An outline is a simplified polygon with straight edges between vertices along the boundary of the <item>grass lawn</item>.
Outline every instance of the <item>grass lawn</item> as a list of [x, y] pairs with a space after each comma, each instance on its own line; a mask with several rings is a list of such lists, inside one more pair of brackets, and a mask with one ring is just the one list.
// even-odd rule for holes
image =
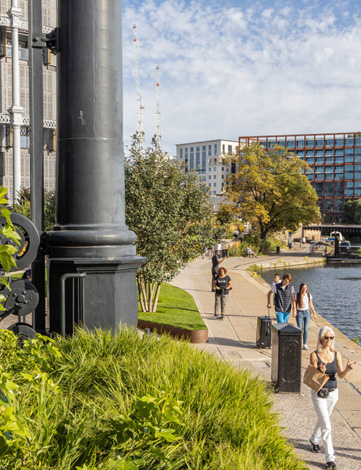
[[192, 296], [188, 293], [181, 289], [166, 283], [162, 283], [161, 289], [156, 313], [146, 313], [139, 311], [138, 316], [140, 320], [149, 321], [161, 324], [164, 324], [191, 330], [204, 330], [206, 327], [202, 319]]

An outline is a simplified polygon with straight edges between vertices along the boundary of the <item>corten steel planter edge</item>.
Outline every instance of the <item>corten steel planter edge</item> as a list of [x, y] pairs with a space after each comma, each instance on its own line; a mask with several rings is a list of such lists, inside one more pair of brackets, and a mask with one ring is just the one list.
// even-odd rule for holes
[[159, 333], [168, 333], [172, 336], [177, 338], [181, 338], [190, 339], [190, 343], [204, 343], [208, 341], [208, 329], [200, 330], [190, 330], [179, 327], [142, 320], [138, 320], [138, 328], [142, 329], [146, 329], [148, 328], [152, 331], [156, 331]]

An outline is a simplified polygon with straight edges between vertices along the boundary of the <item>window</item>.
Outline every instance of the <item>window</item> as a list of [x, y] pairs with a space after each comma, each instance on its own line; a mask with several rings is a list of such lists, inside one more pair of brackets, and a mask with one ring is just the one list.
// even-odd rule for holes
[[325, 153], [326, 156], [330, 156], [333, 155], [333, 150], [326, 150]]
[[209, 174], [208, 179], [211, 179], [211, 175], [210, 176]]
[[347, 146], [353, 146], [354, 144], [354, 139], [352, 138], [347, 138], [345, 144]]
[[315, 177], [316, 180], [323, 180], [324, 179], [323, 174], [316, 174]]
[[[344, 150], [342, 149], [336, 149], [335, 154], [337, 155], [335, 156], [341, 155], [343, 156], [344, 154]], [[326, 153], [328, 152], [327, 150]]]
[[343, 211], [343, 203], [342, 199], [336, 199], [335, 202], [335, 212], [340, 213]]
[[361, 171], [361, 165], [356, 165], [354, 166], [355, 170], [356, 171]]
[[314, 164], [314, 158], [308, 158], [306, 159], [308, 164]]
[[304, 155], [304, 151], [298, 151], [297, 156], [299, 157], [303, 157]]
[[356, 137], [355, 140], [355, 145], [360, 146], [361, 146], [361, 139], [360, 137]]
[[355, 179], [361, 179], [361, 172], [355, 172]]
[[323, 164], [324, 162], [324, 158], [319, 157], [317, 158], [316, 159], [316, 164]]
[[216, 175], [215, 176], [214, 174], [213, 179], [216, 179]]
[[213, 186], [216, 187], [216, 183], [214, 183]]
[[312, 150], [307, 150], [306, 152], [306, 156], [314, 156], [314, 151]]
[[336, 166], [335, 168], [335, 172], [339, 173], [343, 173], [344, 169], [343, 166]]
[[286, 145], [284, 140], [280, 140], [282, 141], [278, 141], [278, 145], [284, 147], [286, 146], [284, 145]]
[[314, 147], [314, 140], [306, 140], [306, 146], [309, 147]]
[[336, 138], [335, 145], [338, 146], [343, 146], [344, 144], [344, 139], [340, 138]]
[[214, 144], [214, 155], [217, 155], [217, 144]]
[[361, 162], [361, 155], [356, 155], [355, 158], [355, 162]]
[[316, 167], [315, 170], [316, 173], [322, 173], [324, 172], [324, 168], [322, 167]]
[[324, 155], [324, 151], [322, 150], [316, 150], [316, 155], [319, 156], [323, 156]]
[[326, 182], [325, 185], [325, 196], [328, 197], [333, 197], [333, 183], [331, 182]]
[[347, 156], [346, 154], [345, 158], [345, 162], [348, 163], [352, 163], [354, 161], [354, 157], [350, 155]]
[[324, 140], [322, 139], [318, 139], [320, 140], [316, 140], [316, 147], [323, 147], [324, 145]]
[[348, 155], [353, 155], [354, 153], [354, 149], [352, 148], [346, 148], [345, 150], [345, 154]]
[[305, 145], [305, 141], [303, 140], [297, 140], [297, 147], [304, 147]]
[[325, 211], [328, 212], [333, 212], [333, 200], [331, 199], [326, 199], [325, 202]]
[[355, 196], [361, 196], [361, 189], [355, 189]]
[[184, 149], [180, 148], [180, 159], [184, 158], [183, 157], [183, 150]]
[[358, 181], [354, 182], [355, 189], [356, 188], [361, 188], [361, 181]]
[[325, 173], [333, 173], [333, 168], [332, 166], [329, 166], [325, 167]]
[[332, 147], [334, 144], [334, 139], [326, 139], [326, 146], [328, 147]]
[[333, 164], [334, 160], [334, 158], [332, 157], [326, 157], [325, 160], [326, 164]]
[[295, 141], [293, 140], [289, 141], [287, 143], [287, 148], [295, 148]]
[[[346, 188], [353, 188], [354, 183], [352, 182], [346, 182]], [[356, 182], [355, 185], [356, 187]]]
[[323, 183], [316, 183], [315, 185], [315, 189], [319, 197], [321, 197], [323, 193]]
[[345, 175], [345, 179], [353, 179], [353, 172], [346, 172]]
[[222, 153], [225, 154], [225, 144], [222, 144]]
[[345, 189], [345, 196], [351, 196], [352, 198], [353, 194], [353, 190], [351, 189]]
[[335, 159], [335, 163], [343, 163], [344, 159], [344, 157], [336, 157]]

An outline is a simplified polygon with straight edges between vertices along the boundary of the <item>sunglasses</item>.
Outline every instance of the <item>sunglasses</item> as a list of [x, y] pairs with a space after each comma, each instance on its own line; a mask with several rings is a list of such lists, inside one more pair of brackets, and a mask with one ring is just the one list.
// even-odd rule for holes
[[327, 341], [328, 340], [334, 340], [334, 336], [329, 336], [331, 337], [324, 336], [324, 338], [323, 339]]

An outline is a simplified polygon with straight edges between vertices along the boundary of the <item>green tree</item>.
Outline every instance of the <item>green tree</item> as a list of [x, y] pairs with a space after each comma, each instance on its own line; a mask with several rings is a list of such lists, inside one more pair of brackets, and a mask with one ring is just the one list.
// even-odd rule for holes
[[358, 200], [348, 201], [344, 204], [342, 218], [342, 222], [348, 224], [361, 224], [361, 201], [359, 198]]
[[129, 228], [135, 232], [137, 236], [136, 246], [138, 254], [147, 258], [146, 263], [138, 270], [137, 278], [141, 307], [143, 311], [155, 312], [161, 284], [165, 281], [169, 281], [190, 261], [199, 255], [210, 244], [211, 230], [211, 205], [207, 187], [202, 183], [194, 172], [185, 172], [183, 167], [179, 162], [172, 160], [165, 154], [152, 148], [139, 151], [133, 143], [130, 149], [130, 156], [125, 160], [126, 202], [126, 222]]
[[262, 252], [264, 251], [267, 235], [287, 229], [296, 230], [300, 223], [307, 224], [319, 220], [319, 210], [317, 206], [317, 193], [309, 182], [305, 173], [308, 168], [307, 164], [298, 158], [288, 153], [284, 148], [277, 146], [267, 152], [259, 143], [254, 143], [242, 150], [241, 158], [239, 164], [238, 172], [230, 176], [227, 182], [227, 197], [238, 206], [243, 219], [251, 223], [259, 230], [262, 243]]
[[[55, 223], [55, 191], [50, 191], [44, 190], [44, 231], [51, 231]], [[30, 219], [31, 219], [31, 206], [30, 199], [31, 197], [30, 192], [30, 188], [22, 188], [18, 193], [17, 201], [13, 208], [13, 211], [21, 214]]]

